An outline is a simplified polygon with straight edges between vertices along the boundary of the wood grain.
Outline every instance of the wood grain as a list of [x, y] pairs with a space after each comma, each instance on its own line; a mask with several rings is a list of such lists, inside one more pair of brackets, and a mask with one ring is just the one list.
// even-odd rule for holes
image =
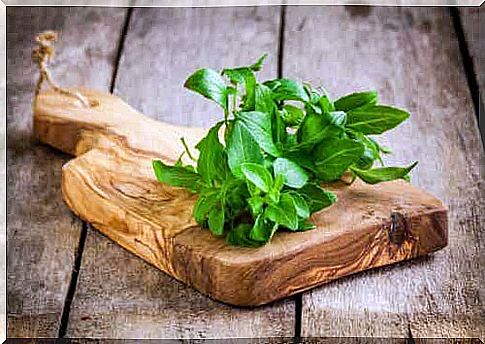
[[[43, 30], [53, 29], [62, 31], [57, 58], [52, 66], [53, 74], [61, 84], [68, 85], [73, 83], [107, 89], [110, 82], [117, 41], [124, 15], [124, 9], [111, 9], [108, 21], [106, 9], [82, 8], [7, 8], [7, 19], [7, 64], [8, 68], [7, 83], [7, 160], [8, 164], [7, 179], [9, 190], [7, 198], [7, 238], [8, 242], [7, 259], [8, 303], [8, 337], [56, 337], [73, 266], [81, 228], [81, 221], [74, 217], [62, 201], [61, 190], [61, 167], [68, 157], [32, 140], [32, 98], [37, 72], [30, 58], [34, 35]], [[95, 34], [99, 36], [97, 40], [87, 39]], [[96, 66], [95, 72], [90, 66]]]
[[394, 104], [409, 109], [412, 114], [410, 121], [387, 135], [382, 142], [391, 146], [394, 153], [388, 162], [401, 164], [416, 160], [420, 162], [413, 175], [413, 183], [431, 192], [444, 201], [450, 211], [449, 247], [429, 257], [390, 268], [361, 274], [303, 294], [302, 336], [407, 336], [409, 326], [414, 337], [441, 337], [484, 336], [484, 294], [479, 282], [485, 280], [484, 263], [484, 222], [483, 151], [453, 27], [448, 10], [443, 8], [300, 7], [288, 9], [285, 30], [284, 75], [323, 85], [334, 95], [338, 96], [360, 89], [378, 89], [382, 103]]
[[483, 21], [484, 10], [482, 5], [479, 7], [463, 7], [459, 8], [459, 11], [463, 27], [467, 45], [469, 49], [470, 54], [473, 59], [475, 64], [475, 68], [481, 89], [485, 88], [485, 58], [483, 54], [484, 44], [484, 40], [481, 34], [485, 29]]
[[[64, 200], [75, 213], [121, 245], [165, 272], [216, 299], [233, 305], [250, 306], [265, 304], [352, 273], [424, 255], [444, 247], [447, 242], [447, 212], [439, 200], [403, 181], [397, 181], [373, 186], [358, 182], [348, 186], [341, 182], [326, 186], [337, 194], [339, 202], [330, 209], [313, 215], [312, 222], [317, 226], [317, 230], [298, 233], [280, 233], [267, 245], [256, 250], [228, 246], [224, 239], [215, 237], [197, 226], [192, 216], [192, 210], [196, 197], [185, 190], [158, 183], [151, 166], [153, 156], [173, 163], [184, 149], [171, 135], [189, 130], [148, 119], [137, 113], [117, 97], [82, 89], [81, 93], [97, 106], [84, 109], [78, 100], [50, 92], [38, 96], [34, 113], [35, 130], [38, 138], [56, 147], [73, 146], [73, 151], [83, 153], [63, 167], [62, 185]], [[165, 154], [157, 155], [145, 149], [146, 144], [137, 145], [135, 138], [143, 126], [144, 139]], [[189, 142], [197, 142], [202, 135], [198, 131], [195, 140], [186, 133]], [[76, 148], [91, 146], [90, 151]], [[68, 140], [76, 143], [67, 145]]]
[[459, 11], [468, 50], [473, 62], [473, 68], [480, 92], [482, 104], [485, 103], [485, 97], [484, 93], [485, 87], [485, 39], [483, 35], [485, 31], [485, 22], [484, 18], [485, 12], [483, 5], [480, 7], [465, 7], [459, 8]]
[[[123, 50], [114, 92], [129, 100], [129, 104], [153, 118], [176, 124], [208, 125], [221, 114], [218, 109], [206, 107], [209, 102], [183, 89], [182, 85], [186, 77], [198, 67], [209, 66], [215, 68], [243, 64], [265, 52], [271, 54], [266, 66], [266, 77], [275, 77], [280, 11], [277, 7], [254, 8], [227, 8], [197, 9], [183, 8], [161, 9], [134, 9]], [[289, 300], [256, 309], [238, 309], [215, 302], [163, 273], [90, 230], [88, 236], [76, 296], [73, 302], [67, 336], [76, 337], [87, 336], [121, 338], [197, 338], [294, 336], [294, 303]], [[101, 268], [97, 262], [103, 256], [105, 263]], [[249, 55], [239, 57], [240, 52]]]
[[254, 62], [265, 53], [269, 54], [264, 67], [260, 74], [263, 79], [274, 78], [277, 74], [278, 45], [280, 14], [280, 8], [276, 6], [257, 7], [187, 8], [148, 8], [135, 10], [130, 25], [120, 66], [114, 93], [121, 96], [129, 104], [146, 115], [164, 122], [182, 125], [206, 127], [221, 119], [221, 112], [218, 106], [183, 87], [183, 83], [191, 73], [200, 68], [207, 67], [217, 70], [233, 66], [247, 65]]

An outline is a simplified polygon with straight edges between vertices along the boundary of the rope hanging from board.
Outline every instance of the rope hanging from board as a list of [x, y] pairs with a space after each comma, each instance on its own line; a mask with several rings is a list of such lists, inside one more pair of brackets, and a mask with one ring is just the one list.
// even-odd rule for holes
[[32, 59], [38, 66], [40, 73], [35, 89], [35, 95], [34, 106], [44, 81], [46, 81], [53, 90], [61, 94], [77, 98], [82, 104], [83, 106], [88, 107], [90, 106], [89, 100], [78, 92], [74, 92], [59, 86], [53, 79], [47, 67], [49, 61], [54, 57], [55, 53], [54, 42], [56, 42], [58, 38], [58, 33], [54, 31], [44, 31], [36, 36], [35, 40], [38, 44], [33, 50], [32, 55]]

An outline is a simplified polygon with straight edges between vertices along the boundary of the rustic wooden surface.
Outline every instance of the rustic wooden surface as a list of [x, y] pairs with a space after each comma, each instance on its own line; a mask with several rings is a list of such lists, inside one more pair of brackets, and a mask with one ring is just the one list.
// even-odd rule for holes
[[[42, 30], [57, 29], [63, 32], [56, 61], [52, 68], [58, 80], [64, 84], [78, 84], [105, 89], [109, 89], [117, 45], [123, 21], [124, 9], [109, 9], [110, 22], [103, 20], [107, 15], [107, 9], [53, 8], [8, 8], [8, 34], [7, 38], [8, 54], [7, 151], [8, 170], [7, 174], [8, 196], [7, 200], [8, 244], [7, 260], [8, 306], [8, 335], [14, 337], [57, 337], [81, 232], [81, 223], [62, 202], [60, 186], [61, 168], [68, 157], [32, 140], [32, 110], [33, 86], [38, 73], [30, 59], [34, 35]], [[95, 40], [88, 38], [96, 36], [100, 38]]]
[[481, 106], [482, 116], [484, 110], [483, 105], [485, 102], [485, 96], [484, 92], [485, 86], [485, 40], [483, 37], [485, 30], [485, 6], [482, 6], [478, 8], [472, 7], [460, 8], [459, 12], [465, 38], [466, 46], [468, 49], [469, 54], [472, 61], [473, 72], [480, 91], [481, 104], [478, 106]]
[[[414, 182], [442, 199], [450, 209], [450, 247], [428, 258], [344, 279], [304, 294], [302, 310], [291, 300], [256, 309], [233, 308], [213, 301], [173, 280], [119, 247], [97, 232], [89, 230], [81, 262], [81, 271], [69, 319], [63, 319], [69, 337], [201, 337], [331, 335], [407, 336], [410, 328], [412, 336], [484, 336], [484, 295], [478, 284], [484, 277], [483, 189], [483, 152], [454, 29], [447, 9], [339, 7], [287, 9], [284, 27], [283, 55], [278, 59], [278, 42], [281, 25], [279, 9], [266, 7], [258, 22], [252, 8], [220, 9], [230, 14], [211, 17], [209, 9], [198, 9], [210, 14], [195, 18], [190, 9], [177, 9], [178, 15], [163, 15], [162, 10], [135, 9], [125, 36], [120, 35], [125, 9], [30, 9], [8, 8], [8, 186], [8, 281], [9, 285], [8, 336], [56, 336], [70, 279], [81, 226], [79, 221], [69, 213], [60, 198], [60, 167], [67, 157], [51, 149], [31, 144], [31, 101], [34, 82], [30, 60], [31, 36], [40, 29], [65, 28], [53, 74], [66, 85], [77, 84], [108, 89], [117, 42], [125, 41], [114, 90], [138, 109], [159, 119], [178, 124], [208, 125], [218, 115], [205, 102], [180, 88], [185, 76], [198, 66], [219, 67], [242, 63], [266, 51], [273, 57], [268, 77], [275, 76], [278, 62], [282, 63], [284, 75], [304, 77], [307, 81], [322, 82], [335, 96], [359, 88], [376, 87], [383, 101], [408, 107], [414, 115], [410, 122], [385, 139], [395, 152], [395, 161], [421, 160], [414, 175]], [[185, 109], [175, 115], [168, 111], [175, 102]], [[40, 245], [44, 247], [42, 255], [32, 258]], [[159, 77], [142, 74], [151, 68]], [[298, 43], [298, 37], [307, 41], [303, 46]], [[250, 34], [255, 30], [265, 32], [260, 35]], [[163, 77], [173, 81], [164, 84]], [[208, 40], [217, 33], [218, 39]]]
[[[220, 301], [239, 306], [253, 306], [262, 305], [359, 271], [390, 264], [424, 255], [444, 247], [447, 243], [447, 211], [441, 201], [404, 181], [370, 185], [358, 181], [349, 186], [342, 182], [326, 186], [337, 194], [339, 202], [330, 208], [313, 216], [311, 221], [317, 226], [317, 230], [298, 233], [278, 233], [270, 244], [256, 250], [231, 247], [221, 238], [216, 238], [208, 231], [202, 231], [193, 219], [192, 209], [197, 197], [185, 190], [158, 183], [153, 172], [152, 161], [156, 158], [172, 165], [184, 149], [178, 138], [184, 136], [191, 148], [204, 136], [204, 131], [197, 128], [179, 127], [151, 119], [139, 113], [116, 96], [83, 88], [77, 91], [85, 96], [95, 106], [84, 108], [77, 99], [49, 91], [38, 96], [34, 110], [34, 133], [39, 140], [78, 157], [63, 166], [62, 183], [63, 198], [73, 212], [119, 244], [175, 278]], [[403, 240], [393, 241], [390, 232], [392, 227]], [[393, 220], [389, 215], [394, 212], [402, 216], [405, 221]]]
[[[332, 94], [341, 95], [356, 88], [378, 90], [382, 101], [408, 108], [412, 114], [410, 121], [388, 135], [385, 140], [394, 151], [392, 162], [404, 163], [415, 159], [421, 161], [414, 173], [413, 183], [435, 194], [446, 203], [450, 211], [449, 247], [429, 257], [399, 266], [362, 274], [307, 293], [303, 297], [302, 336], [336, 335], [405, 336], [409, 327], [413, 336], [484, 336], [483, 288], [479, 283], [485, 279], [485, 270], [480, 268], [484, 261], [484, 191], [479, 162], [483, 161], [483, 150], [450, 16], [447, 9], [389, 8], [352, 8], [334, 7], [330, 9], [302, 8], [287, 9], [285, 36], [284, 75], [293, 75], [327, 87]], [[324, 35], [313, 29], [321, 22], [328, 23]]]
[[[182, 86], [188, 74], [198, 67], [211, 66], [217, 68], [245, 63], [248, 58], [256, 60], [261, 52], [268, 52], [273, 56], [268, 65], [266, 77], [276, 76], [276, 61], [280, 11], [278, 7], [254, 8], [195, 9], [134, 9], [129, 25], [115, 85], [115, 93], [129, 100], [130, 105], [157, 119], [181, 125], [191, 123], [198, 125], [210, 124], [207, 118], [216, 119], [220, 114], [219, 109], [206, 107], [207, 101], [184, 90]], [[125, 338], [188, 338], [292, 336], [294, 331], [294, 304], [291, 299], [266, 307], [253, 310], [233, 308], [214, 301], [173, 279], [110, 243], [101, 247], [97, 244], [102, 238], [90, 230], [82, 263], [78, 291], [74, 301], [68, 331], [69, 337], [97, 336]], [[100, 268], [98, 261], [100, 256], [105, 257], [106, 264]], [[239, 51], [249, 51], [247, 56], [239, 56]], [[216, 23], [224, 23], [225, 31]], [[214, 56], [221, 56], [221, 61], [214, 60]], [[256, 38], [259, 31], [264, 39]], [[126, 272], [118, 266], [127, 266]], [[135, 283], [141, 280], [147, 283]]]

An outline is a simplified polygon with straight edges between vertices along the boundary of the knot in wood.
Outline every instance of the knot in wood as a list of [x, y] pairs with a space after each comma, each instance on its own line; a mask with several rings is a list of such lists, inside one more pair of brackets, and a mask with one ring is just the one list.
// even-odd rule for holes
[[399, 246], [403, 244], [403, 242], [407, 240], [410, 236], [409, 227], [406, 219], [404, 215], [398, 212], [391, 212], [391, 224], [388, 231], [389, 241], [394, 244]]

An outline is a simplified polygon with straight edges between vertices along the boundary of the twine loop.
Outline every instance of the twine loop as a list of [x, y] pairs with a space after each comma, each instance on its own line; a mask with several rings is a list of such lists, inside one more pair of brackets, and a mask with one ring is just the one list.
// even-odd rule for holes
[[43, 83], [45, 80], [53, 90], [61, 94], [77, 98], [86, 108], [90, 106], [89, 100], [78, 92], [74, 92], [59, 86], [53, 79], [47, 66], [50, 60], [52, 60], [55, 54], [54, 44], [58, 39], [58, 33], [54, 31], [46, 31], [36, 35], [35, 40], [38, 45], [32, 50], [32, 59], [34, 63], [36, 63], [39, 69], [40, 73], [35, 90], [35, 101], [40, 91]]

